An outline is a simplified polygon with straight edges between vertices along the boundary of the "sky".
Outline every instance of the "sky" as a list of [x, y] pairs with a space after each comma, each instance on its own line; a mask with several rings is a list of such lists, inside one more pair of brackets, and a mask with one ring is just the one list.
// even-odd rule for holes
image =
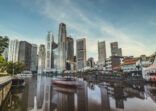
[[122, 50], [124, 56], [139, 56], [142, 54], [150, 55], [156, 51], [156, 6], [156, 0], [0, 0], [0, 35], [7, 36], [11, 39], [25, 40], [39, 45], [45, 43], [46, 36], [48, 31], [52, 32], [54, 36], [56, 41], [58, 40], [58, 31], [59, 23], [64, 22], [67, 26], [67, 34], [72, 36], [75, 40], [81, 38], [86, 38], [87, 50], [87, 57], [94, 57], [96, 61], [98, 57], [97, 42], [100, 41], [105, 41], [106, 45], [107, 57], [111, 55], [110, 50], [110, 42], [118, 42], [119, 46]]

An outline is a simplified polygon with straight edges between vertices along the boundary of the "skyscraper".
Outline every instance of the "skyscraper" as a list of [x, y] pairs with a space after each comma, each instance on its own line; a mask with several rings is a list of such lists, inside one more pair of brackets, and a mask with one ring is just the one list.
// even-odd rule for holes
[[122, 49], [120, 47], [118, 50], [118, 56], [122, 56]]
[[59, 27], [58, 42], [58, 62], [57, 69], [60, 73], [61, 72], [66, 69], [66, 39], [67, 35], [66, 30], [66, 25], [64, 23], [60, 23]]
[[73, 38], [69, 37], [66, 37], [66, 59], [69, 61], [73, 61], [74, 57], [74, 43]]
[[41, 74], [42, 74], [44, 69], [45, 69], [45, 57], [46, 53], [45, 48], [45, 44], [44, 46], [43, 44], [39, 46], [38, 59], [38, 73]]
[[98, 42], [98, 63], [103, 64], [105, 63], [106, 57], [106, 48], [105, 41], [100, 41], [102, 42]]
[[47, 71], [52, 69], [53, 63], [53, 62], [52, 59], [53, 61], [52, 56], [53, 58], [52, 53], [52, 42], [54, 38], [52, 34], [50, 33], [52, 32], [48, 32], [48, 33], [46, 41], [46, 55], [45, 68]]
[[31, 64], [31, 49], [32, 45], [29, 43], [25, 41], [20, 41], [19, 48], [19, 57], [18, 55], [19, 62], [20, 62], [24, 63], [26, 67], [25, 66], [25, 70], [30, 70]]
[[111, 45], [111, 55], [114, 56], [122, 56], [122, 49], [120, 48], [118, 48], [118, 42], [113, 42], [109, 45]]
[[17, 62], [18, 62], [19, 48], [19, 41], [17, 40], [10, 40], [9, 42], [8, 55], [8, 61]]
[[84, 38], [80, 39], [79, 38], [76, 42], [76, 48], [77, 62], [77, 70], [82, 70], [86, 65], [86, 39]]
[[38, 60], [37, 55], [37, 45], [36, 44], [32, 44], [31, 51], [31, 69], [30, 70], [34, 73], [38, 72], [37, 71], [37, 58]]

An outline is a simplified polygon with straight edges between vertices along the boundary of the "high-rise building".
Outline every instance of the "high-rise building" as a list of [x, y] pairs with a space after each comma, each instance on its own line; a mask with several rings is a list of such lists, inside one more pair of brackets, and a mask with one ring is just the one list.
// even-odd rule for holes
[[69, 37], [66, 37], [66, 59], [69, 61], [73, 61], [74, 57], [74, 42], [73, 38]]
[[94, 58], [90, 57], [89, 59], [88, 57], [87, 66], [91, 67], [91, 68], [95, 66]]
[[106, 48], [105, 41], [101, 41], [103, 42], [98, 42], [98, 63], [103, 64], [105, 63], [106, 57]]
[[118, 42], [113, 42], [109, 45], [111, 45], [111, 55], [114, 56], [122, 56], [122, 49], [120, 48], [118, 48]]
[[44, 46], [43, 44], [39, 46], [38, 59], [38, 73], [41, 74], [42, 74], [45, 68], [45, 59], [46, 53], [45, 44]]
[[53, 63], [53, 61], [52, 56], [53, 58], [52, 53], [52, 42], [54, 38], [52, 34], [50, 33], [52, 32], [48, 32], [47, 38], [46, 41], [46, 55], [45, 68], [47, 71], [52, 69]]
[[120, 47], [118, 50], [118, 56], [122, 56], [122, 49]]
[[19, 48], [19, 41], [17, 40], [10, 40], [9, 42], [8, 55], [8, 61], [17, 62], [18, 62]]
[[80, 39], [79, 38], [76, 42], [76, 54], [77, 56], [76, 55], [77, 59], [77, 70], [82, 70], [86, 65], [86, 39], [84, 38]]
[[19, 62], [21, 62], [25, 64], [25, 70], [30, 70], [31, 66], [31, 49], [32, 45], [29, 43], [25, 41], [20, 41], [19, 48], [19, 57], [18, 55]]
[[31, 51], [31, 69], [30, 70], [34, 73], [38, 72], [37, 71], [37, 58], [38, 60], [37, 55], [37, 45], [36, 44], [32, 44]]
[[57, 69], [60, 73], [61, 72], [66, 69], [66, 36], [67, 38], [66, 25], [64, 23], [60, 23], [59, 27], [58, 42], [58, 62]]
[[118, 42], [112, 42], [111, 45], [111, 55], [113, 56], [117, 56], [118, 54]]

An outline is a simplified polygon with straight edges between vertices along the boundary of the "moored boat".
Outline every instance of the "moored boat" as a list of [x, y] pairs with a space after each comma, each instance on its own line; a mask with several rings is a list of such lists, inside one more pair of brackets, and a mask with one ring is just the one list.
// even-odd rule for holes
[[64, 87], [75, 87], [79, 86], [79, 84], [78, 80], [76, 80], [72, 78], [58, 78], [60, 79], [56, 79], [52, 80], [52, 84], [55, 85], [61, 86]]

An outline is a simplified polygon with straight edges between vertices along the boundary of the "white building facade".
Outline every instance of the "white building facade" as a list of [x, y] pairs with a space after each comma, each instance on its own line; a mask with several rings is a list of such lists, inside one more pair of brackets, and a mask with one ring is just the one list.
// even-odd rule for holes
[[45, 68], [45, 58], [46, 54], [45, 45], [44, 46], [43, 44], [39, 46], [38, 59], [38, 74], [42, 74]]
[[59, 25], [58, 43], [58, 59], [57, 68], [58, 72], [61, 72], [65, 70], [66, 68], [66, 57], [67, 59], [66, 54], [67, 51], [66, 46], [66, 39], [67, 35], [66, 28], [66, 24], [62, 23]]
[[52, 70], [52, 46], [53, 36], [51, 32], [48, 32], [47, 38], [46, 41], [46, 51], [45, 64], [45, 72], [47, 72], [51, 70]]
[[19, 43], [21, 43], [17, 40], [10, 40], [9, 42], [8, 55], [8, 61], [17, 62], [18, 62], [19, 50]]

